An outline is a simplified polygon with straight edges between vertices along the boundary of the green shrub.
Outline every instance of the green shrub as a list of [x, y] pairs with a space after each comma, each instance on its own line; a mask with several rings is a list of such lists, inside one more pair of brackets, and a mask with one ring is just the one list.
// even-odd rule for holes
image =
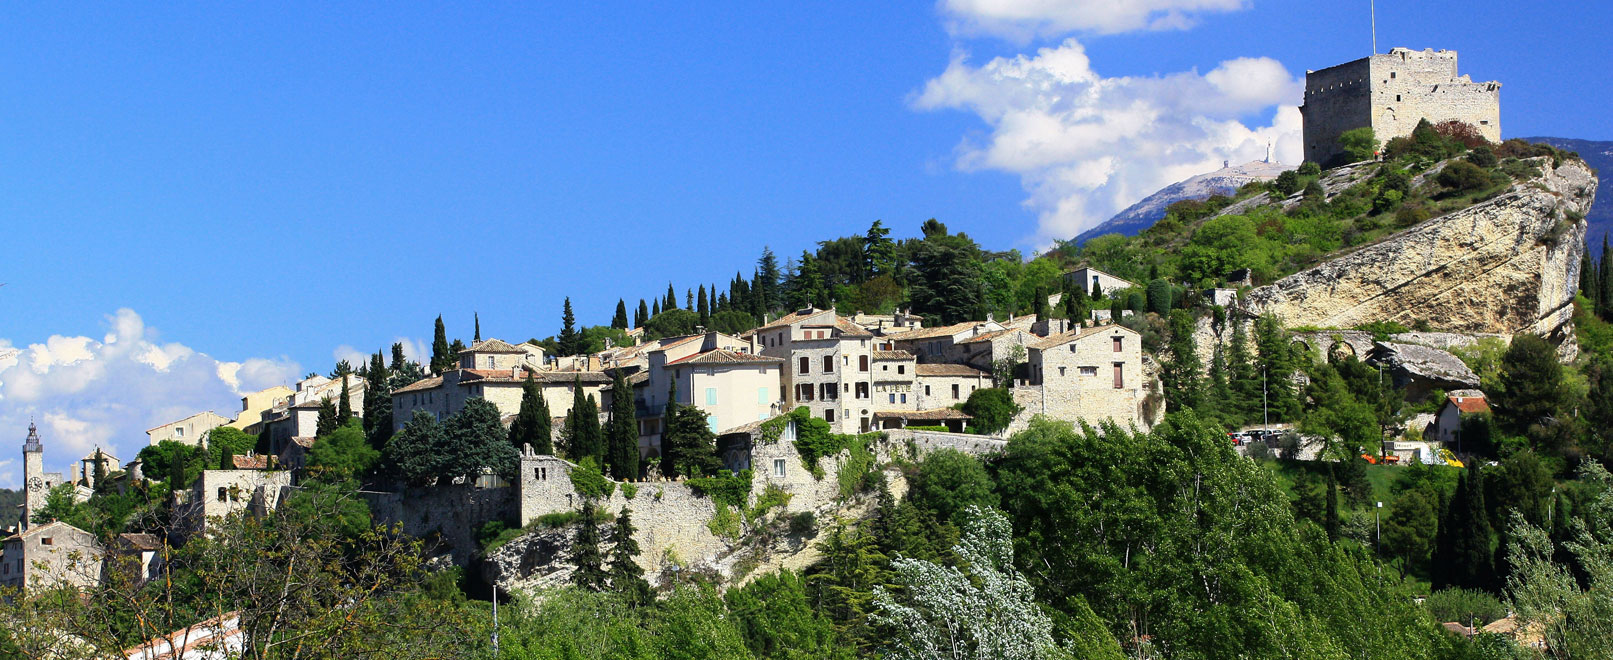
[[624, 483], [620, 486], [625, 499], [629, 500], [634, 499], [638, 490], [636, 484]]
[[1479, 167], [1487, 169], [1497, 167], [1499, 160], [1494, 151], [1489, 146], [1481, 146], [1471, 150], [1466, 157], [1467, 161]]
[[1015, 403], [1009, 390], [1001, 388], [981, 388], [972, 392], [962, 407], [962, 411], [971, 416], [970, 427], [980, 434], [992, 434], [1006, 429], [1014, 417], [1021, 412], [1022, 407]]
[[545, 514], [538, 516], [529, 526], [537, 528], [555, 528], [564, 527], [573, 524], [579, 520], [581, 516], [580, 512], [574, 511], [563, 511]]
[[1310, 161], [1306, 161], [1297, 169], [1297, 173], [1301, 176], [1317, 176], [1321, 174], [1322, 170], [1319, 164]]
[[1431, 215], [1427, 208], [1420, 205], [1406, 205], [1398, 209], [1395, 214], [1396, 224], [1402, 227], [1409, 227], [1427, 220]]
[[733, 476], [701, 477], [688, 479], [687, 483], [695, 494], [708, 497], [717, 502], [742, 509], [748, 499], [753, 475], [750, 470], [743, 470]]
[[810, 534], [814, 529], [816, 525], [815, 513], [809, 510], [800, 512], [793, 515], [789, 518], [789, 522], [788, 529], [790, 534], [796, 536], [804, 536]]
[[1425, 600], [1424, 605], [1437, 621], [1444, 622], [1453, 622], [1480, 627], [1506, 616], [1508, 608], [1493, 595], [1480, 590], [1455, 588], [1448, 588], [1433, 593]]
[[584, 457], [575, 468], [570, 471], [569, 477], [574, 489], [584, 497], [594, 499], [601, 499], [609, 497], [614, 491], [615, 483], [606, 478], [602, 473], [592, 457]]
[[907, 430], [918, 431], [948, 432], [950, 429], [943, 425], [909, 425], [905, 427]]
[[742, 531], [739, 514], [727, 504], [722, 502], [717, 502], [715, 515], [708, 523], [708, 528], [715, 536], [731, 539], [738, 539]]
[[1391, 335], [1410, 332], [1410, 329], [1402, 324], [1392, 321], [1377, 321], [1356, 326], [1354, 329], [1372, 333], [1375, 341], [1388, 341]]
[[1367, 126], [1345, 131], [1337, 140], [1348, 156], [1351, 162], [1357, 162], [1371, 160], [1378, 148], [1378, 141], [1371, 126]]
[[1481, 168], [1470, 162], [1464, 160], [1448, 163], [1435, 178], [1438, 183], [1454, 192], [1468, 192], [1483, 189], [1489, 185], [1490, 179], [1487, 173]]
[[1271, 182], [1272, 189], [1285, 197], [1289, 196], [1297, 192], [1301, 189], [1302, 184], [1298, 173], [1292, 170], [1282, 172], [1276, 179]]

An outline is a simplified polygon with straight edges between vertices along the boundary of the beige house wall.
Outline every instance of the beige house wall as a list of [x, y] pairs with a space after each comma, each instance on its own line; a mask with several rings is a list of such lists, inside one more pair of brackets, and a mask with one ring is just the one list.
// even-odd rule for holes
[[54, 522], [6, 539], [0, 557], [0, 585], [32, 592], [65, 584], [82, 588], [92, 586], [100, 582], [103, 552], [92, 534], [62, 522]]
[[183, 419], [159, 426], [148, 431], [148, 444], [153, 445], [165, 440], [171, 440], [195, 446], [201, 446], [209, 430], [226, 425], [233, 421], [210, 411], [192, 415]]
[[[1121, 326], [1106, 326], [1104, 330], [1062, 345], [1031, 350], [1032, 385], [1039, 388], [1039, 408], [1041, 413], [1054, 418], [1073, 421], [1082, 420], [1095, 424], [1105, 419], [1112, 419], [1124, 426], [1141, 419], [1141, 407], [1145, 394], [1140, 335]], [[1114, 371], [1117, 364], [1121, 370], [1121, 387], [1114, 386]], [[1120, 339], [1121, 351], [1114, 351], [1115, 338]]]
[[952, 376], [948, 375], [928, 376], [920, 376], [915, 380], [916, 400], [915, 410], [929, 410], [948, 407], [965, 402], [971, 393], [977, 389], [991, 387], [991, 379], [982, 373], [978, 376]]
[[274, 407], [277, 401], [289, 398], [294, 392], [291, 388], [284, 386], [275, 386], [270, 388], [247, 394], [242, 397], [242, 409], [236, 420], [226, 425], [241, 430], [245, 430], [249, 427], [261, 421], [263, 413]]

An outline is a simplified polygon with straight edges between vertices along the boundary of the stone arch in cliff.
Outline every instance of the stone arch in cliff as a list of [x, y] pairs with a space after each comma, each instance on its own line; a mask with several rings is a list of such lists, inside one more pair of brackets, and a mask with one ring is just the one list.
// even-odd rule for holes
[[1316, 355], [1313, 351], [1311, 344], [1305, 339], [1297, 338], [1290, 344], [1296, 355], [1303, 356], [1308, 359], [1315, 359]]
[[1353, 344], [1341, 339], [1334, 342], [1328, 349], [1327, 357], [1330, 362], [1339, 362], [1352, 357], [1360, 358]]

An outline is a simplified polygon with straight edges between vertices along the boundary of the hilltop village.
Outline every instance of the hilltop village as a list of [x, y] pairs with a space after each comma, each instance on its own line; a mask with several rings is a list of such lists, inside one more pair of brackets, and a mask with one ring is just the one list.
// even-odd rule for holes
[[[1028, 635], [1091, 657], [1166, 657], [1188, 639], [1241, 637], [1186, 614], [1283, 602], [1280, 629], [1320, 630], [1298, 656], [1401, 657], [1493, 635], [1521, 648], [1552, 645], [1535, 611], [1428, 610], [1379, 578], [1388, 564], [1410, 590], [1497, 594], [1533, 578], [1510, 544], [1565, 516], [1596, 517], [1598, 464], [1613, 455], [1613, 275], [1586, 252], [1585, 220], [1598, 180], [1576, 154], [1500, 137], [1499, 86], [1457, 75], [1455, 52], [1397, 50], [1307, 74], [1303, 166], [1207, 199], [1181, 201], [1137, 236], [1106, 235], [1034, 256], [990, 252], [932, 218], [915, 239], [892, 240], [882, 222], [781, 263], [771, 250], [724, 287], [702, 285], [617, 307], [610, 326], [578, 327], [568, 298], [553, 336], [522, 341], [483, 337], [479, 317], [463, 342], [437, 317], [430, 359], [410, 360], [400, 344], [294, 383], [244, 395], [234, 417], [202, 410], [148, 430], [149, 446], [125, 460], [98, 448], [62, 472], [46, 471], [52, 440], [30, 425], [23, 441], [25, 497], [0, 553], [0, 582], [15, 598], [58, 590], [157, 593], [178, 562], [234, 575], [217, 553], [230, 542], [274, 544], [289, 519], [404, 564], [393, 539], [418, 541], [419, 563], [389, 574], [397, 590], [439, 574], [462, 576], [445, 591], [543, 595], [566, 586], [612, 595], [629, 612], [691, 583], [732, 590], [715, 608], [746, 605], [745, 588], [794, 593], [825, 634], [866, 654], [882, 633], [945, 614], [938, 605], [901, 609], [935, 580], [985, 603], [1022, 599], [970, 615], [971, 636], [988, 637], [995, 617], [1023, 615]], [[111, 635], [151, 658], [184, 646], [163, 625], [234, 650], [268, 618], [244, 606]], [[324, 609], [361, 611], [370, 595], [333, 590]], [[1223, 588], [1250, 576], [1217, 573], [1228, 565], [1253, 566], [1256, 596]], [[747, 630], [750, 652], [801, 645]], [[364, 627], [349, 616], [330, 626], [332, 640]], [[1178, 544], [1157, 537], [1165, 530], [1218, 540]], [[1356, 607], [1348, 614], [1312, 614], [1341, 599]]]

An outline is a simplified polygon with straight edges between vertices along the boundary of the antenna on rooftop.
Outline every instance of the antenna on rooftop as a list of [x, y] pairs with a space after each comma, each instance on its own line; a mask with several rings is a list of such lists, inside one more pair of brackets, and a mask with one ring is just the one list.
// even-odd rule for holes
[[1372, 47], [1372, 54], [1377, 55], [1376, 44], [1375, 15], [1375, 0], [1369, 0], [1369, 10], [1371, 17]]

